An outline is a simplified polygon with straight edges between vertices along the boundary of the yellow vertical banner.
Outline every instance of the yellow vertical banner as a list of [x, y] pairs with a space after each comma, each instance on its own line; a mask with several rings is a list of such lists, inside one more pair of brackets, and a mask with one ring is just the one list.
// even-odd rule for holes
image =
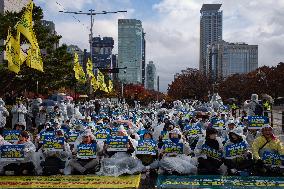
[[36, 69], [43, 72], [43, 64], [40, 53], [40, 49], [36, 49], [30, 48], [28, 51], [28, 55], [26, 63], [29, 67]]
[[9, 30], [6, 42], [6, 58], [8, 61], [8, 68], [9, 70], [14, 72], [17, 74], [18, 74], [20, 70], [21, 60], [20, 56], [21, 50], [19, 37], [18, 37], [15, 39], [10, 32]]

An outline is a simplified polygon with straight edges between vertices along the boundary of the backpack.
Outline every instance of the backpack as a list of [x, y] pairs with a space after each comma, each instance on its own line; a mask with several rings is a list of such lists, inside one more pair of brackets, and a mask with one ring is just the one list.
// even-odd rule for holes
[[262, 116], [263, 112], [263, 107], [258, 103], [257, 102], [255, 108], [254, 112], [256, 116]]

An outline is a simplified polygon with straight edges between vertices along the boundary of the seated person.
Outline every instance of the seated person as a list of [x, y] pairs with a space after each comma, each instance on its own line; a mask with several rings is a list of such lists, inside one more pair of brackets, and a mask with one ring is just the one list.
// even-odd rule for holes
[[35, 145], [29, 140], [29, 133], [26, 131], [22, 131], [19, 136], [19, 141], [15, 143], [24, 145], [25, 159], [21, 161], [17, 161], [9, 164], [4, 167], [4, 171], [5, 175], [19, 175], [17, 176], [24, 175], [34, 175], [34, 170], [35, 166], [33, 161], [33, 157], [36, 149]]
[[[82, 159], [77, 157], [77, 149], [78, 145], [83, 144], [97, 144], [97, 141], [96, 143], [95, 138], [90, 129], [86, 130], [81, 134], [81, 138], [79, 144], [74, 146], [73, 153], [72, 151], [73, 157], [74, 158], [70, 161], [70, 165], [74, 171], [74, 172], [78, 172], [81, 174], [95, 173], [99, 167], [99, 162], [98, 153], [97, 156], [98, 157], [94, 158]], [[99, 145], [97, 145], [97, 153], [99, 150]]]

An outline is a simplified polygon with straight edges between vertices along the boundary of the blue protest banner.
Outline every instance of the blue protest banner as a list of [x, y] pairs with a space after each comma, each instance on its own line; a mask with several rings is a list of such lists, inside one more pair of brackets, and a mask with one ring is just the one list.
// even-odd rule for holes
[[202, 132], [201, 125], [199, 124], [194, 124], [192, 125], [186, 125], [184, 129], [184, 132], [188, 133], [187, 134], [187, 135], [194, 136], [201, 134], [202, 134]]
[[80, 133], [75, 131], [71, 131], [67, 134], [68, 136], [67, 142], [70, 144], [75, 144], [75, 142], [77, 139]]
[[77, 157], [81, 159], [85, 159], [96, 158], [96, 150], [97, 146], [94, 142], [94, 144], [81, 144], [77, 146]]
[[216, 128], [217, 129], [223, 129], [223, 128], [225, 125], [225, 121], [222, 119], [216, 118], [212, 118], [211, 121], [212, 127]]
[[9, 161], [24, 160], [25, 156], [24, 151], [24, 145], [20, 144], [21, 145], [4, 145], [0, 147], [1, 151], [0, 156], [2, 160]]
[[49, 138], [44, 141], [43, 142], [43, 147], [45, 150], [56, 151], [63, 151], [64, 147], [64, 137], [58, 137], [60, 138], [54, 137], [53, 138], [51, 137]]
[[262, 159], [265, 164], [275, 166], [282, 166], [282, 163], [280, 154], [276, 153], [268, 152], [270, 151], [265, 151], [262, 156]]
[[165, 141], [167, 141], [169, 138], [168, 132], [166, 131], [161, 131], [162, 140]]
[[248, 128], [251, 129], [261, 129], [263, 125], [268, 124], [269, 122], [268, 118], [264, 116], [248, 116], [248, 121], [249, 125]]
[[97, 141], [106, 141], [111, 132], [110, 129], [101, 129], [97, 131], [95, 135]]
[[55, 132], [53, 131], [44, 131], [40, 133], [40, 136], [39, 143], [43, 144], [45, 140], [46, 141], [51, 139], [49, 138], [54, 138], [55, 136]]
[[183, 143], [174, 143], [170, 141], [165, 141], [162, 148], [163, 149], [165, 153], [172, 153], [183, 154]]
[[106, 144], [108, 144], [108, 148], [107, 151], [112, 151], [116, 152], [121, 151], [127, 151], [127, 148], [128, 136], [109, 136], [107, 139]]
[[202, 153], [203, 153], [207, 156], [215, 159], [221, 159], [222, 157], [222, 152], [219, 151], [210, 147], [205, 144], [203, 144], [201, 149]]
[[243, 142], [242, 140], [242, 142], [235, 144], [233, 144], [225, 146], [225, 157], [228, 159], [232, 159], [243, 155], [247, 150], [247, 145], [244, 140]]
[[148, 140], [140, 140], [138, 141], [138, 145], [136, 150], [136, 154], [143, 154], [156, 155], [157, 153], [156, 147], [157, 145], [156, 141], [155, 141], [151, 139], [146, 139]]
[[19, 135], [21, 131], [17, 130], [4, 130], [3, 132], [3, 136], [4, 140], [9, 141], [7, 142], [13, 143], [17, 142], [19, 139]]

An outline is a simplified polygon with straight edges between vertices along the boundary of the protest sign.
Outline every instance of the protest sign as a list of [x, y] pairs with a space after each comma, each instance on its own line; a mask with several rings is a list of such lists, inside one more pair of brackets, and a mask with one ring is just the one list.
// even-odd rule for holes
[[216, 128], [217, 129], [223, 129], [223, 128], [225, 125], [225, 120], [217, 118], [212, 118], [211, 121], [212, 127]]
[[109, 136], [111, 132], [110, 129], [101, 129], [97, 131], [95, 135], [97, 141], [106, 141], [108, 136]]
[[45, 150], [58, 151], [63, 151], [64, 147], [64, 138], [62, 137], [56, 138], [58, 137], [52, 137], [54, 138], [49, 138], [44, 141], [43, 142], [43, 147]]
[[70, 144], [75, 144], [75, 142], [77, 139], [80, 133], [75, 131], [72, 131], [67, 134], [68, 136], [67, 142]]
[[163, 141], [167, 141], [169, 139], [169, 135], [167, 131], [161, 131], [161, 134], [160, 134], [162, 138]]
[[108, 144], [108, 147], [107, 151], [112, 151], [116, 152], [121, 151], [125, 151], [123, 152], [127, 151], [127, 147], [128, 137], [126, 136], [109, 136], [107, 139], [106, 144]]
[[284, 158], [281, 158], [280, 154], [276, 153], [268, 152], [270, 151], [265, 151], [262, 156], [262, 159], [264, 163], [265, 164], [273, 166], [282, 166], [282, 161], [280, 160]]
[[183, 154], [183, 143], [174, 143], [170, 141], [165, 141], [163, 147], [162, 147], [165, 153], [172, 153]]
[[247, 150], [247, 145], [244, 141], [236, 144], [227, 145], [225, 148], [225, 155], [227, 159], [232, 159], [243, 155]]
[[148, 140], [139, 140], [138, 143], [136, 154], [143, 154], [156, 155], [157, 153], [156, 148], [157, 142], [151, 139], [146, 139]]
[[18, 141], [19, 140], [19, 136], [21, 131], [17, 130], [4, 130], [3, 132], [3, 136], [4, 140], [8, 141], [6, 142], [14, 143]]
[[186, 135], [192, 136], [196, 136], [200, 134], [202, 134], [202, 132], [201, 125], [199, 124], [194, 124], [192, 125], [186, 125], [184, 129], [184, 131], [188, 134]]
[[24, 160], [25, 157], [24, 152], [24, 145], [4, 145], [0, 147], [1, 151], [1, 159], [7, 161], [13, 161], [20, 160]]
[[97, 146], [94, 142], [94, 144], [81, 144], [77, 146], [77, 157], [81, 159], [85, 159], [96, 158], [96, 150]]
[[269, 122], [267, 117], [263, 116], [248, 116], [248, 121], [249, 125], [248, 128], [251, 129], [261, 129], [263, 125], [268, 124]]
[[222, 152], [219, 151], [210, 147], [205, 144], [203, 144], [201, 149], [202, 153], [206, 154], [207, 157], [210, 157], [216, 159], [221, 159], [222, 157]]
[[44, 131], [40, 133], [40, 136], [39, 143], [43, 144], [44, 142], [45, 141], [50, 140], [50, 139], [55, 137], [55, 132], [53, 131]]

